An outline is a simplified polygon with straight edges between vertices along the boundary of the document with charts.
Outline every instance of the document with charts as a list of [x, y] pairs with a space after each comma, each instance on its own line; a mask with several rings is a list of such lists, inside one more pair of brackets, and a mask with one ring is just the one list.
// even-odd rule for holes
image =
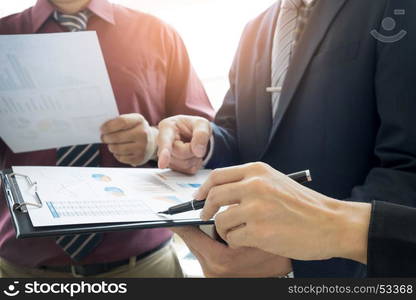
[[0, 136], [13, 152], [18, 153], [75, 145], [95, 143], [100, 141], [100, 126], [106, 121], [118, 116], [118, 110], [96, 33], [92, 32], [83, 32], [22, 35], [0, 35]]
[[[29, 176], [32, 182], [36, 182], [36, 189], [42, 204], [42, 208], [27, 207], [33, 227], [85, 224], [152, 221], [160, 221], [168, 218], [173, 220], [192, 219], [199, 219], [199, 211], [193, 211], [167, 217], [156, 214], [178, 204], [192, 200], [192, 195], [209, 175], [210, 170], [203, 170], [194, 176], [183, 175], [169, 170], [129, 168], [87, 168], [65, 167], [13, 167], [13, 172], [24, 175]], [[24, 177], [16, 176], [16, 180], [23, 198], [25, 202], [35, 202], [35, 188], [29, 186]]]

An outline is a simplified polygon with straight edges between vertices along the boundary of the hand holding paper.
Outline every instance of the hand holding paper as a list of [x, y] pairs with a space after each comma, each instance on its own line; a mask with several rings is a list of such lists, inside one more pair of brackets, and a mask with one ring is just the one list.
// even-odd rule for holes
[[105, 123], [101, 128], [102, 137], [101, 138], [103, 143], [107, 144], [109, 150], [119, 162], [130, 165], [135, 167], [147, 163], [156, 152], [156, 138], [159, 131], [155, 128], [150, 126], [146, 120], [142, 115], [135, 113], [122, 115], [121, 116]]

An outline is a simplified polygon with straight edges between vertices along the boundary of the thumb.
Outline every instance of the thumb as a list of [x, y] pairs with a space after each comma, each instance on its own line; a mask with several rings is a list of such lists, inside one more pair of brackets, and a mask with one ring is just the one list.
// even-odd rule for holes
[[162, 121], [159, 125], [159, 132], [157, 140], [158, 152], [158, 167], [162, 169], [168, 168], [170, 164], [172, 152], [172, 148], [175, 141], [176, 135], [176, 125], [172, 122], [166, 122]]
[[208, 146], [208, 144], [210, 140], [212, 132], [211, 126], [209, 121], [204, 119], [200, 119], [195, 122], [193, 129], [193, 131], [191, 143], [191, 148], [196, 157], [201, 158], [203, 158], [206, 154]]
[[171, 227], [170, 230], [175, 233], [182, 238], [182, 240], [186, 243], [188, 247], [196, 250], [202, 253], [204, 252], [208, 255], [216, 255], [220, 251], [227, 247], [227, 246], [213, 239], [207, 234], [198, 228], [194, 226], [187, 226], [183, 227]]

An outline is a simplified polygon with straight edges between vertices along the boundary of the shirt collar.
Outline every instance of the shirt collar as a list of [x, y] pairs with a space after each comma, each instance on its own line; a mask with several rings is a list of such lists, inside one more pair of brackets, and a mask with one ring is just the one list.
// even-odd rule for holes
[[[37, 32], [40, 28], [42, 26], [55, 10], [55, 7], [47, 0], [38, 0], [32, 10], [32, 16], [33, 32]], [[114, 13], [112, 4], [106, 0], [91, 0], [87, 7], [91, 12], [99, 17], [105, 21], [114, 25], [115, 25]]]
[[51, 15], [55, 9], [54, 7], [49, 1], [45, 0], [38, 0], [34, 7], [32, 9], [32, 20], [33, 32], [37, 32], [40, 28]]
[[106, 0], [91, 0], [88, 6], [88, 9], [96, 15], [102, 19], [113, 25], [115, 25], [114, 13], [113, 6], [111, 3]]

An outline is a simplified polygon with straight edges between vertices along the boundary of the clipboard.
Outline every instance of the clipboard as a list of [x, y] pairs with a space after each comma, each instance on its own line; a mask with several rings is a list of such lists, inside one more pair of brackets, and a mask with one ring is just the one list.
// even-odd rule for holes
[[[55, 237], [65, 235], [73, 235], [86, 233], [107, 232], [112, 232], [130, 230], [174, 227], [179, 226], [189, 226], [210, 225], [214, 225], [214, 220], [205, 221], [194, 219], [153, 221], [137, 222], [107, 223], [74, 225], [37, 227], [33, 227], [27, 210], [27, 206], [41, 207], [43, 205], [42, 201], [37, 193], [36, 182], [33, 182], [27, 175], [14, 173], [12, 170], [2, 170], [0, 176], [4, 197], [10, 212], [17, 239], [44, 237]], [[28, 185], [32, 186], [34, 191], [36, 201], [32, 203], [24, 202], [16, 180], [19, 176], [25, 178]]]

